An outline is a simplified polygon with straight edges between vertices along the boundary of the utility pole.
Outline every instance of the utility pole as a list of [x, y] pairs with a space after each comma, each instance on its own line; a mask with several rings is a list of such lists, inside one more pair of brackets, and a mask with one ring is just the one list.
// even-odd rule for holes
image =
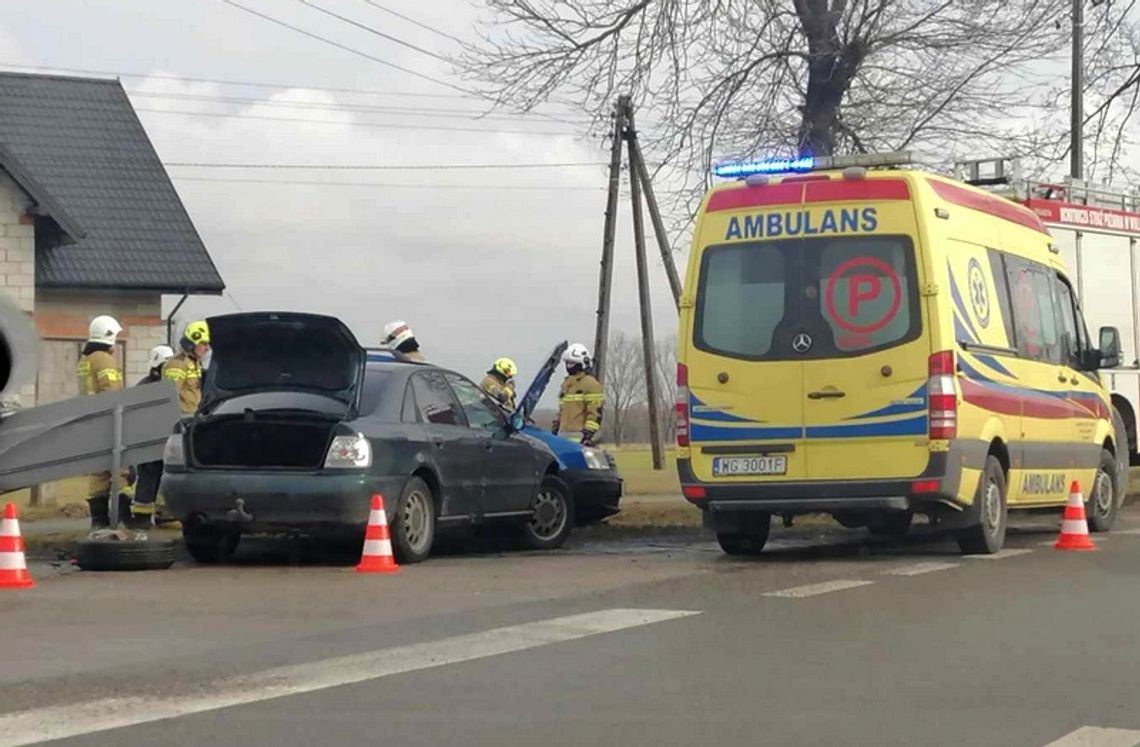
[[655, 339], [652, 320], [641, 196], [641, 184], [634, 166], [638, 161], [636, 154], [637, 148], [632, 112], [631, 108], [625, 113], [630, 136], [628, 140], [631, 174], [630, 187], [639, 299], [643, 354], [646, 382], [646, 393], [653, 469], [661, 470], [664, 464], [659, 426], [657, 388], [655, 365]]
[[600, 270], [594, 353], [594, 376], [604, 385], [606, 350], [608, 344], [617, 204], [619, 196], [623, 141], [627, 143], [630, 169], [631, 198], [643, 352], [646, 380], [647, 405], [654, 470], [663, 469], [664, 463], [661, 440], [655, 348], [646, 253], [642, 193], [643, 189], [658, 246], [675, 305], [679, 307], [681, 286], [661, 216], [637, 138], [630, 96], [619, 96], [614, 112], [614, 124]]
[[594, 375], [604, 386], [604, 372], [606, 352], [609, 336], [609, 314], [612, 286], [613, 258], [616, 224], [616, 214], [620, 183], [621, 153], [625, 127], [625, 114], [629, 104], [629, 97], [621, 96], [615, 106], [613, 131], [607, 200], [604, 220], [602, 257], [600, 265], [598, 301], [594, 350]]
[[1084, 0], [1072, 0], [1072, 41], [1071, 64], [1071, 112], [1070, 175], [1073, 180], [1083, 180], [1083, 50]]

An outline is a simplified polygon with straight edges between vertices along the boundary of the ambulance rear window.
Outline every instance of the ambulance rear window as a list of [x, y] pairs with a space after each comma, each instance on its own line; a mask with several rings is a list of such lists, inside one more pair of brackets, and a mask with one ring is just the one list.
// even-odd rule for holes
[[694, 344], [700, 349], [737, 358], [760, 360], [841, 357], [861, 354], [909, 341], [918, 336], [920, 325], [914, 253], [910, 239], [903, 236], [853, 236], [738, 243], [707, 248], [703, 256], [696, 306]]

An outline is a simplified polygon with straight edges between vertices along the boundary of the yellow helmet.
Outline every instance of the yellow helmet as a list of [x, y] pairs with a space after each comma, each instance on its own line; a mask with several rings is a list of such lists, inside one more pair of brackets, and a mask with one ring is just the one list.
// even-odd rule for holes
[[205, 321], [195, 321], [188, 324], [184, 332], [184, 338], [194, 345], [201, 344], [210, 344], [210, 336], [209, 329]]
[[495, 360], [493, 366], [493, 370], [497, 372], [507, 379], [513, 378], [517, 373], [517, 367], [513, 360], [504, 356]]

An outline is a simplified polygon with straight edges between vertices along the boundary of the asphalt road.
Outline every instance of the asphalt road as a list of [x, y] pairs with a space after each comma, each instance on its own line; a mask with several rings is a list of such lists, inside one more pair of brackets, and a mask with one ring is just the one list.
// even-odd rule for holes
[[218, 569], [180, 565], [171, 571], [140, 574], [87, 574], [34, 566], [40, 585], [30, 592], [0, 592], [0, 615], [5, 631], [0, 679], [0, 745], [29, 744], [57, 736], [56, 745], [184, 746], [401, 745], [971, 745], [1129, 747], [1139, 744], [1140, 510], [1129, 510], [1095, 553], [1061, 553], [1041, 544], [1054, 537], [1055, 522], [1011, 534], [1010, 551], [994, 559], [962, 558], [949, 540], [933, 538], [894, 544], [867, 540], [858, 531], [834, 534], [773, 532], [774, 550], [759, 560], [728, 560], [705, 538], [682, 534], [581, 541], [568, 551], [538, 554], [462, 549], [388, 576], [357, 576], [338, 559], [308, 557], [275, 545], [251, 546], [240, 563]]

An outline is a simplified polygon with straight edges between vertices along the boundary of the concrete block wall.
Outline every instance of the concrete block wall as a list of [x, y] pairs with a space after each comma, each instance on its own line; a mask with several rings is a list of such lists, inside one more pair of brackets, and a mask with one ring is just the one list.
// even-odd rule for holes
[[5, 172], [0, 171], [0, 289], [17, 302], [20, 307], [29, 312], [34, 310], [35, 296], [35, 256], [33, 219], [26, 214], [31, 201], [27, 196]]

